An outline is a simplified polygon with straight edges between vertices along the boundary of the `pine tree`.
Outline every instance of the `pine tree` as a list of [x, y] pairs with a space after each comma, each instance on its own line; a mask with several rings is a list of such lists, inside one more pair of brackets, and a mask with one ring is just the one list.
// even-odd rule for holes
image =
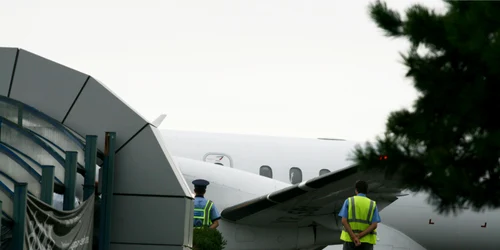
[[356, 147], [351, 158], [362, 170], [384, 171], [388, 178], [396, 174], [401, 178], [403, 187], [413, 191], [424, 191], [429, 193], [429, 201], [439, 213], [458, 212], [457, 208], [469, 207], [476, 211], [486, 208], [496, 208], [500, 207], [500, 41], [500, 2], [490, 1], [445, 1], [447, 7], [445, 13], [440, 13], [418, 4], [407, 8], [403, 19], [399, 13], [388, 8], [385, 3], [378, 1], [369, 6], [370, 16], [388, 37], [408, 39], [411, 45], [409, 51], [401, 55], [408, 70], [406, 76], [411, 79], [419, 95], [412, 108], [392, 112], [387, 120], [385, 133], [377, 138], [374, 143]]

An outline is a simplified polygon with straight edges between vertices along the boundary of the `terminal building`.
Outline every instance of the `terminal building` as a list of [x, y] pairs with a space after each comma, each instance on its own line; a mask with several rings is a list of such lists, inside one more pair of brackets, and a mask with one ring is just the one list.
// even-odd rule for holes
[[27, 194], [40, 199], [42, 187], [42, 168], [47, 165], [54, 166], [54, 191], [59, 194], [65, 191], [65, 153], [71, 151], [76, 153], [76, 197], [83, 202], [83, 185], [86, 172], [85, 163], [86, 135], [97, 135], [97, 165], [102, 166], [104, 162], [105, 142], [105, 132], [116, 132], [114, 176], [109, 237], [110, 250], [124, 250], [189, 249], [192, 241], [192, 226], [193, 200], [189, 187], [173, 162], [156, 126], [145, 119], [94, 77], [62, 65], [22, 49], [14, 48], [0, 48], [0, 163], [0, 199], [2, 203], [2, 250], [9, 240], [8, 231], [16, 222], [14, 217], [15, 209], [14, 200], [16, 183], [27, 183]]

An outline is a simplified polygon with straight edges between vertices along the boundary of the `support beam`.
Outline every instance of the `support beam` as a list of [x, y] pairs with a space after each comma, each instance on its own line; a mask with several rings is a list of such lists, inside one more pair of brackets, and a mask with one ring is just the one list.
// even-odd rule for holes
[[52, 165], [43, 165], [42, 168], [42, 176], [41, 191], [41, 195], [40, 199], [47, 204], [51, 205], [52, 207], [53, 203], [54, 183], [54, 172], [55, 167]]
[[110, 249], [110, 236], [111, 216], [113, 188], [114, 174], [114, 168], [116, 145], [116, 132], [106, 132], [105, 141], [105, 153], [104, 166], [101, 170], [103, 171], [102, 178], [102, 193], [100, 226], [99, 249], [104, 250]]
[[76, 183], [77, 161], [77, 152], [73, 151], [66, 151], [65, 168], [65, 188], [63, 206], [63, 210], [73, 210], [75, 206]]
[[14, 201], [13, 208], [14, 206], [13, 216], [14, 221], [13, 232], [12, 245], [12, 249], [23, 249], [24, 245], [26, 218], [27, 196], [27, 183], [16, 183], [14, 190]]
[[85, 171], [84, 192], [84, 201], [88, 199], [94, 192], [95, 186], [96, 167], [97, 149], [97, 136], [93, 135], [86, 135], [85, 160], [85, 165], [86, 173]]
[[23, 107], [20, 103], [18, 106], [18, 125], [21, 127], [23, 127]]

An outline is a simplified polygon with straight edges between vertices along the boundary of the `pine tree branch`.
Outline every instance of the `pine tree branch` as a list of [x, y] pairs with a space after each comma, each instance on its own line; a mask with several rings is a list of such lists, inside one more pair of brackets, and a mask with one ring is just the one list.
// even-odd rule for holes
[[398, 37], [402, 35], [402, 25], [403, 23], [399, 14], [395, 11], [388, 9], [387, 5], [378, 0], [374, 3], [369, 5], [369, 11], [371, 18], [375, 21], [379, 28], [384, 29], [386, 36]]

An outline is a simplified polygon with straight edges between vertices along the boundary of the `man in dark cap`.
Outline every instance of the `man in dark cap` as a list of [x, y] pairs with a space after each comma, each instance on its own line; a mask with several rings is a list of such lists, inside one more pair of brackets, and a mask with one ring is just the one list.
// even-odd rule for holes
[[216, 207], [211, 200], [205, 199], [204, 195], [206, 191], [206, 187], [210, 184], [208, 181], [201, 179], [197, 179], [192, 182], [194, 186], [194, 191], [196, 195], [194, 202], [194, 216], [193, 227], [196, 228], [208, 227], [214, 229], [219, 226], [219, 221], [221, 217]]

